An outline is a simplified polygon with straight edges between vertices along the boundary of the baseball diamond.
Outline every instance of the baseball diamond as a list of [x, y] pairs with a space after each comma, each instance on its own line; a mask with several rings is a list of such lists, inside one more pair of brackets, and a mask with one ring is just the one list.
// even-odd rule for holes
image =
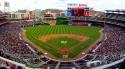
[[43, 26], [27, 27], [25, 28], [26, 32], [26, 34], [27, 38], [37, 46], [57, 58], [63, 58], [63, 55], [68, 55], [68, 58], [73, 58], [77, 56], [80, 52], [84, 51], [99, 38], [100, 34], [99, 30], [101, 29], [97, 27], [93, 27], [79, 26], [71, 26], [61, 25], [57, 25], [55, 26]]

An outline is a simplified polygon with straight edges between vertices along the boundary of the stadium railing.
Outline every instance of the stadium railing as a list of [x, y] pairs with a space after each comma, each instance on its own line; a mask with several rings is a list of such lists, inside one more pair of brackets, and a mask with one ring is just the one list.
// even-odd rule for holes
[[8, 63], [18, 66], [20, 66], [24, 69], [25, 69], [26, 66], [24, 64], [18, 63], [14, 61], [1, 57], [0, 56], [0, 60], [1, 60]]
[[123, 58], [119, 60], [111, 63], [109, 64], [104, 65], [97, 67], [91, 69], [105, 69], [111, 67], [124, 61], [125, 59], [125, 58]]

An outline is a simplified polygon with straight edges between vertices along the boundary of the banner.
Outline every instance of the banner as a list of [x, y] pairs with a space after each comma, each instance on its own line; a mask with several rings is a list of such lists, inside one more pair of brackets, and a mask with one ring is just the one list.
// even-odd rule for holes
[[87, 7], [87, 4], [79, 4], [80, 7]]
[[83, 4], [75, 3], [68, 3], [67, 6], [71, 8], [82, 7], [87, 7], [87, 4]]
[[72, 10], [73, 9], [69, 8], [67, 10], [67, 16], [72, 16]]

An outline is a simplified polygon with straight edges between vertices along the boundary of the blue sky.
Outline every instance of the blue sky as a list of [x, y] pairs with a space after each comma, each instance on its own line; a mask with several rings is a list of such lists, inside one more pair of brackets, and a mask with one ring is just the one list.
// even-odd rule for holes
[[125, 0], [0, 0], [0, 2], [2, 6], [1, 5], [0, 9], [3, 10], [3, 6], [2, 8], [3, 4], [4, 1], [10, 2], [10, 10], [15, 11], [13, 10], [22, 9], [28, 9], [29, 10], [40, 9], [55, 8], [62, 9], [66, 9], [68, 3], [81, 3], [86, 4], [90, 7], [94, 8], [96, 10], [100, 10], [101, 11], [109, 9], [113, 10], [116, 9], [125, 9]]

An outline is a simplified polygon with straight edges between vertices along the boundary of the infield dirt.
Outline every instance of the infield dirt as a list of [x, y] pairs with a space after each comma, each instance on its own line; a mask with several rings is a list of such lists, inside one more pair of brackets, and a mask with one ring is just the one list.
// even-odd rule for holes
[[75, 39], [81, 42], [85, 41], [89, 38], [87, 36], [83, 36], [74, 34], [53, 34], [49, 35], [45, 35], [38, 37], [39, 40], [43, 42], [47, 42], [49, 40], [56, 38], [62, 37], [66, 37], [70, 38]]

